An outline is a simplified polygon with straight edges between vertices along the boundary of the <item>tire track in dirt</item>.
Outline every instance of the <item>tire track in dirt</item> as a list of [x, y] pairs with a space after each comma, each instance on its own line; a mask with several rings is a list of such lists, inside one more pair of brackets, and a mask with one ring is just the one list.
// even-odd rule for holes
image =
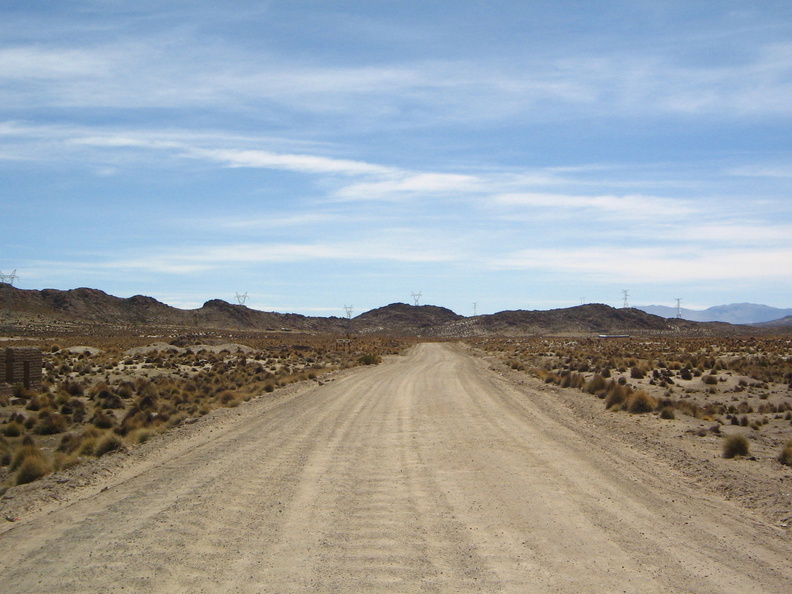
[[364, 591], [488, 592], [607, 591], [785, 592], [792, 577], [790, 539], [732, 504], [694, 490], [673, 469], [576, 419], [549, 393], [513, 386], [456, 345], [422, 344], [405, 357], [389, 358], [383, 365], [362, 369], [322, 386], [301, 389], [277, 402], [262, 400], [244, 405], [217, 420], [208, 419], [176, 444], [167, 441], [159, 454], [108, 479], [104, 491], [85, 495], [0, 534], [4, 562], [0, 575], [3, 591], [150, 591], [231, 592]]

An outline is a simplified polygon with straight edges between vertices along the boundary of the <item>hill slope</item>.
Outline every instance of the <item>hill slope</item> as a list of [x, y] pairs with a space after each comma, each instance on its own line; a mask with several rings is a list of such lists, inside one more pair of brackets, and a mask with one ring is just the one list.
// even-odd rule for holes
[[702, 324], [685, 320], [669, 319], [649, 314], [638, 309], [618, 309], [605, 305], [595, 304], [545, 311], [505, 311], [494, 314], [467, 318], [446, 308], [432, 305], [419, 306], [397, 303], [368, 311], [352, 319], [314, 317], [261, 311], [215, 299], [206, 302], [201, 308], [190, 310], [174, 308], [149, 297], [139, 295], [128, 298], [115, 297], [96, 289], [81, 288], [64, 291], [52, 289], [38, 290], [23, 290], [0, 284], [0, 293], [4, 298], [5, 308], [0, 313], [0, 319], [22, 327], [37, 328], [67, 324], [97, 327], [133, 327], [152, 326], [188, 329], [196, 328], [261, 331], [291, 330], [301, 332], [338, 334], [357, 333], [376, 333], [455, 338], [470, 336], [565, 334], [662, 334], [670, 333], [707, 334], [750, 332], [750, 328], [723, 324]]
[[[759, 304], [747, 303], [732, 304], [715, 306], [704, 310], [693, 310], [682, 308], [681, 313], [683, 319], [692, 321], [705, 322], [719, 321], [734, 324], [749, 324], [773, 321], [792, 315], [792, 309], [782, 309]], [[658, 305], [649, 305], [636, 308], [648, 313], [667, 318], [677, 318], [677, 308]]]

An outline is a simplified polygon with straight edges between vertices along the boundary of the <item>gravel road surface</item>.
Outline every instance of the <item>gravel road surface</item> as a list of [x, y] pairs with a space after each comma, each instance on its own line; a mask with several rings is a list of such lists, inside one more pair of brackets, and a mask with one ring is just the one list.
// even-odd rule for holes
[[453, 344], [420, 344], [404, 356], [388, 358], [383, 364], [340, 374], [335, 381], [295, 389], [277, 398], [266, 396], [184, 428], [180, 435], [144, 445], [146, 455], [132, 455], [118, 470], [5, 528], [0, 537], [0, 589], [5, 592], [111, 591], [212, 592], [790, 592], [792, 581], [792, 543], [786, 534], [733, 503], [690, 487], [682, 475], [571, 414], [550, 392], [518, 386], [490, 370], [486, 361]]

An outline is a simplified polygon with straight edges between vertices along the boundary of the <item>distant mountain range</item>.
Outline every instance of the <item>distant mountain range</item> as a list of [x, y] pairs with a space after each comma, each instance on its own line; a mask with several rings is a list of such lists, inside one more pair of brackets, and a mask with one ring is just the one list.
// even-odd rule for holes
[[[724, 322], [732, 324], [755, 324], [774, 321], [792, 315], [792, 308], [788, 309], [776, 308], [764, 305], [749, 303], [732, 304], [715, 306], [704, 310], [693, 310], [682, 308], [681, 315], [682, 319], [700, 322]], [[636, 308], [651, 314], [666, 318], [676, 318], [678, 314], [677, 308], [659, 305], [650, 305], [648, 306], [637, 306]]]
[[335, 317], [314, 317], [287, 313], [265, 312], [217, 299], [209, 300], [200, 308], [188, 310], [171, 307], [152, 298], [139, 295], [128, 298], [115, 297], [96, 289], [81, 288], [64, 291], [54, 289], [24, 290], [0, 283], [0, 327], [7, 331], [32, 333], [141, 331], [145, 328], [158, 332], [189, 333], [205, 329], [262, 332], [300, 332], [343, 336], [353, 334], [383, 334], [445, 338], [458, 338], [482, 336], [569, 335], [670, 335], [705, 336], [729, 334], [748, 334], [761, 331], [792, 332], [792, 319], [766, 325], [767, 329], [715, 322], [699, 322], [676, 318], [676, 309], [664, 308], [672, 313], [668, 318], [634, 308], [615, 308], [600, 304], [591, 304], [568, 308], [536, 311], [515, 310], [470, 317], [459, 315], [449, 309], [432, 305], [414, 306], [403, 303], [395, 303], [365, 312], [351, 319]]

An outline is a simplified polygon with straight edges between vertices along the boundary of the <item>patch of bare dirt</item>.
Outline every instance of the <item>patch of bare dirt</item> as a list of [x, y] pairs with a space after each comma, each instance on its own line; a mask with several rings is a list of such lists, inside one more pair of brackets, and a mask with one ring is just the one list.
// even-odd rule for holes
[[[4, 559], [0, 575], [5, 591], [245, 591], [490, 592], [494, 591], [787, 592], [791, 578], [792, 539], [788, 531], [743, 502], [696, 480], [673, 436], [652, 420], [602, 410], [601, 401], [539, 382], [454, 345], [420, 344], [404, 357], [389, 357], [380, 365], [344, 371], [325, 385], [293, 386], [279, 398], [263, 398], [221, 411], [126, 453], [100, 460], [88, 487], [58, 485], [63, 498], [25, 513], [0, 535]], [[28, 490], [10, 490], [30, 497], [43, 483]]]

